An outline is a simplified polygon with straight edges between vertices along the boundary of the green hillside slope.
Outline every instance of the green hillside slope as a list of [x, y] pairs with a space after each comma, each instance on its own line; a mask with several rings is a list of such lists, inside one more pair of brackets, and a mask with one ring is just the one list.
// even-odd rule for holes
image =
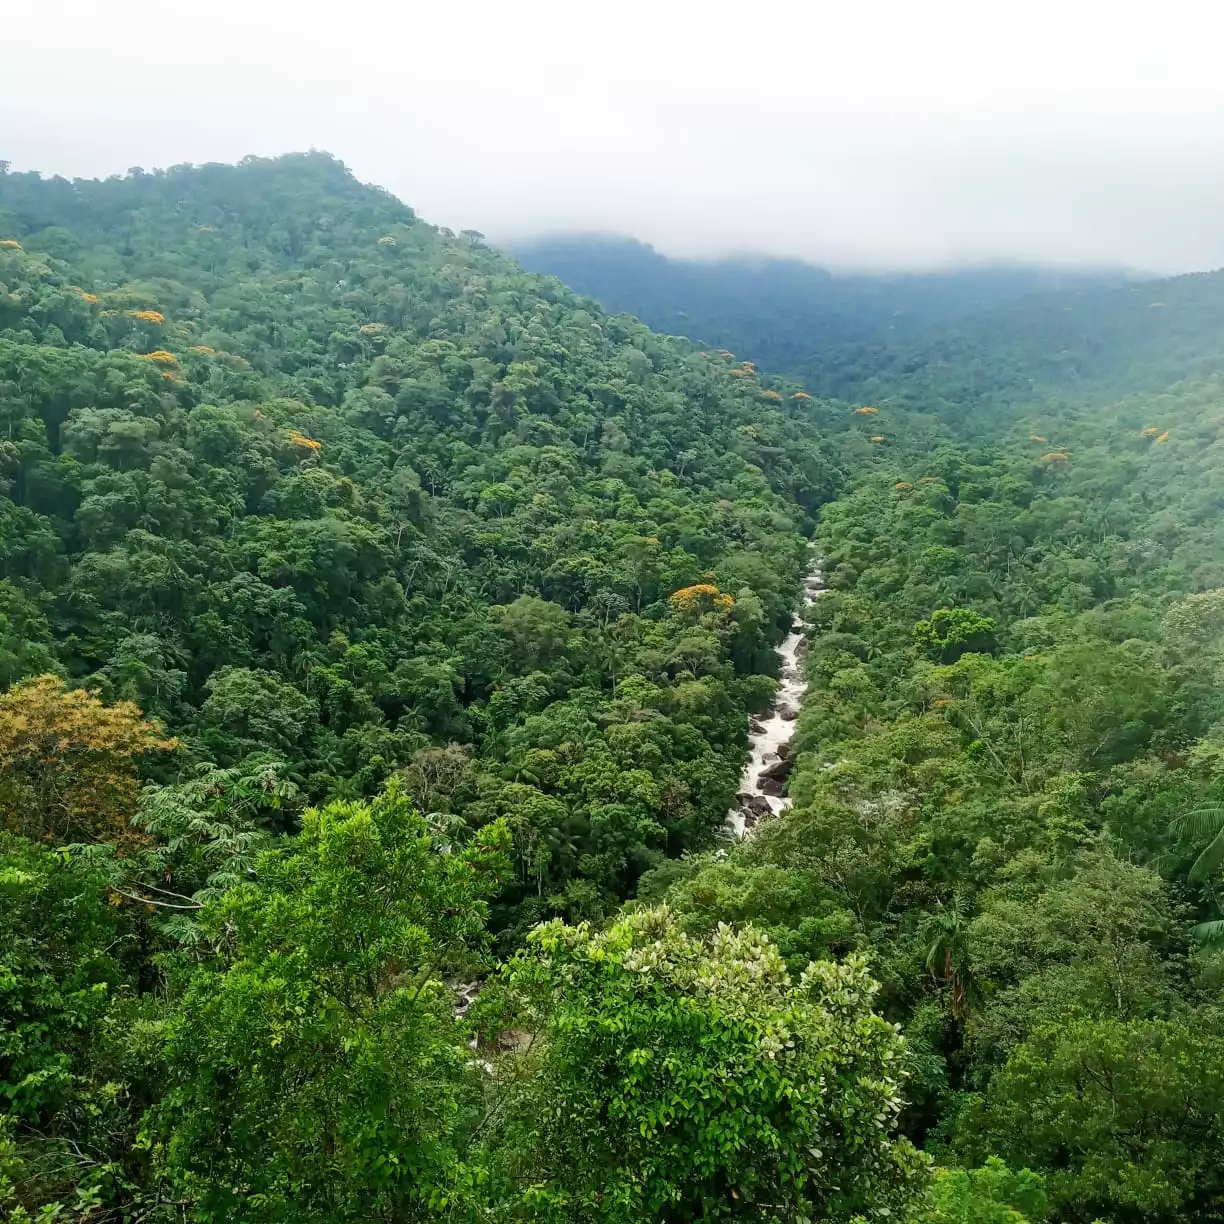
[[[1216, 275], [1035, 296], [888, 343], [808, 352], [806, 389], [727, 352], [660, 335], [490, 251], [478, 235], [437, 230], [325, 154], [72, 183], [0, 171], [0, 1214], [22, 1224], [424, 1224], [860, 1223], [953, 1224], [1213, 1224], [1224, 1215], [1224, 959], [1219, 881], [1224, 855], [1224, 279]], [[830, 589], [808, 613], [807, 694], [793, 746], [789, 809], [734, 846], [720, 832], [740, 774], [750, 716], [770, 706], [780, 638], [794, 622], [814, 538]]]
[[[727, 863], [692, 860], [656, 871], [645, 893], [667, 898], [693, 931], [724, 921], [757, 924], [795, 961], [870, 949], [885, 1015], [903, 1025], [916, 1060], [905, 1129], [938, 1159], [969, 1165], [995, 1157], [1044, 1177], [1045, 1212], [1057, 1220], [1214, 1220], [1224, 1207], [1224, 1188], [1210, 1152], [1223, 1134], [1224, 1016], [1220, 1009], [1220, 865], [1224, 857], [1224, 382], [1219, 373], [1224, 277], [1216, 273], [1092, 296], [1033, 299], [921, 343], [866, 354], [851, 372], [826, 369], [826, 384], [856, 398], [885, 443], [879, 461], [821, 514], [817, 532], [832, 589], [817, 607], [791, 792], [796, 804]], [[924, 450], [904, 442], [917, 413], [947, 425], [961, 441]]]
[[991, 429], [994, 416], [1041, 403], [1059, 411], [1106, 404], [1113, 397], [1161, 391], [1178, 380], [1220, 373], [1220, 354], [1224, 341], [1224, 273], [1212, 272], [1126, 286], [1078, 289], [1070, 292], [1037, 295], [1000, 306], [972, 318], [886, 344], [850, 346], [793, 365], [815, 391], [871, 402], [893, 396], [899, 403], [940, 412], [944, 419], [959, 422], [967, 437]]
[[1037, 293], [1122, 283], [1122, 273], [1005, 266], [970, 267], [925, 273], [835, 273], [797, 260], [743, 256], [704, 260], [670, 258], [634, 239], [610, 236], [576, 234], [547, 236], [511, 245], [510, 251], [529, 269], [552, 275], [615, 311], [634, 314], [653, 328], [725, 347], [774, 371], [801, 371], [813, 377], [825, 359], [844, 347], [919, 336], [938, 326], [986, 312], [1003, 303]]
[[[518, 268], [471, 237], [440, 232], [322, 155], [85, 183], [0, 176], [0, 385], [4, 390], [1, 671], [5, 683], [38, 666], [135, 702], [184, 738], [189, 754], [229, 768], [257, 749], [279, 757], [310, 798], [366, 794], [432, 744], [471, 745], [457, 806], [491, 817], [512, 807], [524, 826], [521, 870], [538, 912], [592, 911], [627, 892], [652, 857], [707, 842], [732, 797], [747, 711], [769, 695], [770, 643], [789, 619], [809, 515], [841, 480], [832, 414], [677, 342], [664, 340]], [[688, 587], [717, 589], [683, 609], [668, 597]], [[733, 608], [706, 618], [723, 591]], [[569, 900], [565, 890], [577, 872], [586, 882]]]

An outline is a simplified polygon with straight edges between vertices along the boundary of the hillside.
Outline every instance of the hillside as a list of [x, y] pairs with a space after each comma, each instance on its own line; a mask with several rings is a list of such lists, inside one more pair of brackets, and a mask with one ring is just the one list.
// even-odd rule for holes
[[527, 268], [556, 277], [614, 311], [636, 315], [653, 328], [728, 349], [774, 371], [802, 371], [807, 379], [815, 378], [829, 354], [845, 347], [907, 338], [1036, 293], [1122, 283], [1122, 273], [991, 266], [908, 274], [833, 273], [802, 261], [744, 256], [705, 260], [668, 258], [648, 245], [629, 238], [593, 235], [555, 235], [513, 245], [510, 252]]
[[[309, 799], [368, 794], [432, 743], [473, 746], [468, 798], [492, 818], [512, 777], [517, 809], [538, 793], [553, 854], [520, 864], [545, 910], [600, 909], [600, 895], [623, 897], [653, 856], [707, 843], [732, 797], [747, 709], [767, 698], [771, 642], [788, 619], [811, 512], [839, 486], [839, 456], [818, 406], [600, 310], [552, 283], [530, 277], [476, 240], [430, 228], [388, 195], [357, 185], [337, 162], [317, 156], [76, 184], [11, 174], [0, 178], [0, 227], [13, 236], [0, 254], [0, 380], [7, 389], [3, 552], [6, 682], [28, 670], [31, 659], [161, 718], [195, 756], [229, 768], [257, 748], [277, 756]], [[736, 606], [713, 622], [668, 603], [675, 591], [707, 585]], [[618, 678], [639, 676], [638, 702], [659, 715], [648, 727], [615, 702]], [[577, 760], [542, 765], [562, 741], [584, 745]], [[586, 883], [571, 903], [564, 892], [581, 859]], [[640, 781], [606, 791], [605, 768]], [[616, 749], [607, 730], [628, 720]]]
[[[804, 267], [722, 268], [691, 297], [665, 276], [670, 310], [725, 319], [807, 376], [772, 374], [746, 350], [663, 335], [489, 249], [478, 234], [439, 230], [323, 153], [73, 182], [0, 171], [0, 1214], [18, 1224], [425, 1224], [693, 1224], [704, 1221], [948, 1224], [1213, 1224], [1224, 1215], [1224, 957], [1219, 887], [1224, 839], [1224, 274], [1032, 294], [1026, 272], [835, 283]], [[726, 833], [752, 718], [771, 707], [781, 642], [799, 617], [808, 687], [789, 754], [770, 764], [792, 804], [735, 844]], [[751, 272], [762, 287], [789, 277], [803, 309], [763, 288], [723, 316], [726, 288]], [[880, 289], [911, 314], [882, 341]], [[829, 591], [800, 602], [814, 554]]]
[[1040, 294], [997, 306], [973, 317], [897, 340], [851, 346], [792, 365], [812, 390], [856, 400], [891, 399], [969, 425], [969, 432], [991, 428], [994, 417], [1041, 403], [1061, 412], [1131, 394], [1160, 392], [1183, 379], [1215, 376], [1222, 368], [1218, 354], [1224, 344], [1224, 273], [1212, 272], [1123, 286], [1087, 287], [1057, 294]]
[[[828, 1108], [873, 1113], [889, 1095], [896, 1034], [871, 1016], [866, 974], [850, 966], [800, 996], [756, 937], [718, 946], [670, 928], [666, 914], [621, 922], [609, 946], [546, 920], [611, 922], [643, 873], [670, 857], [717, 846], [741, 768], [747, 721], [774, 693], [775, 643], [792, 623], [813, 515], [844, 483], [846, 458], [870, 448], [841, 412], [726, 356], [658, 335], [508, 261], [474, 236], [437, 229], [322, 154], [73, 182], [0, 172], [0, 818], [9, 870], [3, 877], [0, 1203], [11, 1218], [167, 1219], [231, 1220], [500, 1219], [687, 1217], [728, 1195], [729, 1153], [709, 1164], [724, 1116], [747, 1122], [733, 1177], [745, 1191], [849, 1214], [909, 1196], [918, 1174], [907, 1145], [888, 1132], [779, 1167], [771, 1135], [808, 1136], [815, 1117], [780, 1105], [779, 1084], [810, 1084], [825, 1064], [823, 1026], [868, 1025], [877, 1035], [834, 1059], [878, 1074]], [[660, 1163], [629, 1096], [624, 1135], [598, 1120], [636, 1044], [662, 1041], [717, 1083], [773, 1015], [813, 1042], [751, 1106], [675, 1132], [675, 1154]], [[562, 1035], [617, 1008], [619, 958], [669, 932], [650, 989], [709, 1013], [700, 1025], [653, 1005], [636, 1019], [644, 1035], [601, 1057]], [[489, 1080], [467, 1042], [525, 1025], [556, 1030], [547, 1063], [506, 1052]], [[503, 982], [465, 1019], [442, 980], [493, 973]], [[754, 984], [702, 985], [754, 956], [764, 957]], [[567, 1097], [566, 1163], [544, 1123]], [[625, 1170], [614, 1217], [594, 1206]], [[701, 1058], [689, 1045], [701, 1031], [717, 1038]], [[570, 985], [549, 1003], [551, 971]]]
[[[1203, 1155], [1224, 1131], [1217, 1095], [1224, 1070], [1224, 1015], [1219, 1011], [1224, 711], [1224, 386], [1219, 367], [1224, 278], [1212, 273], [1121, 291], [1031, 299], [908, 345], [865, 351], [850, 372], [824, 370], [884, 439], [881, 459], [821, 513], [817, 533], [831, 591], [817, 606], [791, 791], [795, 804], [728, 863], [690, 862], [658, 868], [643, 888], [700, 924], [753, 922], [795, 960], [871, 949], [884, 1014], [904, 1028], [916, 1063], [903, 1128], [943, 1162], [967, 1165], [996, 1158], [1044, 1177], [1043, 1201], [1022, 1207], [1023, 1218], [1207, 1221], [1220, 1214], [1224, 1188]], [[899, 434], [918, 414], [954, 428], [960, 443], [916, 448]]]

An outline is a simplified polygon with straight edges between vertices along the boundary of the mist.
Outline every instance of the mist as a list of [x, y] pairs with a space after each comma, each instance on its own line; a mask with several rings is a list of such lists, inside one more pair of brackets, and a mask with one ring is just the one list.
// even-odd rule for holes
[[361, 179], [385, 186], [431, 221], [510, 243], [553, 230], [634, 234], [670, 255], [711, 256], [734, 252], [798, 257], [833, 267], [909, 270], [984, 261], [1122, 266], [1169, 273], [1224, 265], [1224, 84], [1201, 2], [1179, 0], [1133, 12], [1096, 0], [993, 5], [942, 0], [923, 5], [879, 0], [854, 5], [623, 0], [598, 7], [567, 0], [451, 0], [445, 5], [361, 1], [310, 8], [277, 0], [162, 6], [142, 17], [88, 0], [7, 5], [0, 56], [0, 159], [49, 174], [103, 176], [127, 170], [323, 147], [343, 159]]

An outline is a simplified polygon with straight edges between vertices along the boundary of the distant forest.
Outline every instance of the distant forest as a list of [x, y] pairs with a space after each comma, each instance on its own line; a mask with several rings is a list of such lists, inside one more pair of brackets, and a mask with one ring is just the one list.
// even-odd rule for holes
[[687, 336], [703, 344], [724, 348], [776, 371], [805, 371], [835, 348], [909, 338], [941, 324], [979, 314], [995, 306], [1035, 293], [1119, 284], [1126, 278], [1120, 273], [998, 265], [918, 273], [835, 273], [799, 260], [742, 256], [706, 260], [669, 258], [647, 244], [628, 237], [574, 234], [545, 236], [511, 245], [510, 253], [528, 269], [556, 277], [575, 290], [599, 300], [609, 311], [636, 315], [657, 331]]

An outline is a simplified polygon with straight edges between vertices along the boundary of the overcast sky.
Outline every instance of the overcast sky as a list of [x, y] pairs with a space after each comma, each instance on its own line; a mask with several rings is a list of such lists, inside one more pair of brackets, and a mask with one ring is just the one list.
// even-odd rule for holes
[[20, 169], [88, 176], [316, 147], [329, 150], [439, 224], [480, 229], [496, 241], [561, 228], [631, 233], [674, 255], [746, 250], [794, 255], [837, 266], [921, 267], [980, 258], [1112, 263], [1164, 272], [1224, 265], [1224, 74], [1218, 65], [1224, 18], [1208, 0], [775, 0], [348, 0], [220, 0], [140, 6], [92, 0], [6, 0], [0, 37], [0, 156]]

